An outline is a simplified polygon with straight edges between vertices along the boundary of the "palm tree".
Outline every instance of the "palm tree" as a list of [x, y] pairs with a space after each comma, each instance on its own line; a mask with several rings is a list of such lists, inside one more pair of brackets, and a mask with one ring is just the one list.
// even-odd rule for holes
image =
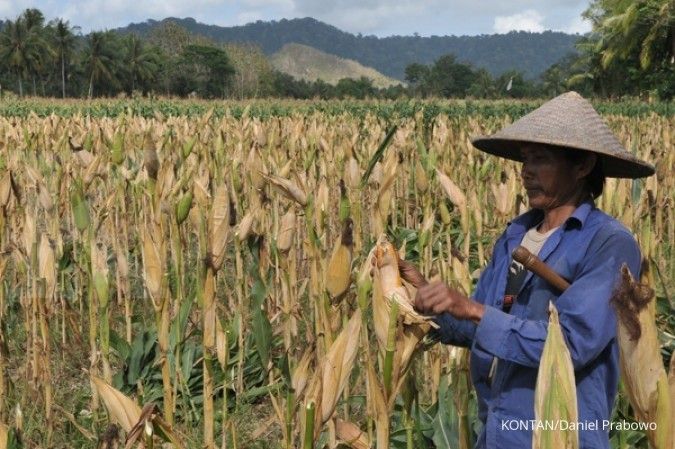
[[104, 80], [114, 85], [119, 85], [115, 70], [116, 61], [119, 61], [116, 47], [115, 36], [111, 31], [102, 32], [92, 32], [87, 39], [87, 45], [84, 56], [84, 65], [89, 79], [88, 98], [92, 98], [94, 91], [94, 83], [98, 81]]
[[62, 98], [66, 98], [66, 79], [65, 75], [66, 61], [71, 55], [75, 46], [75, 36], [73, 33], [73, 29], [70, 28], [69, 22], [59, 19], [51, 26], [52, 32], [52, 40], [54, 48], [59, 58], [61, 67]]
[[44, 23], [45, 19], [43, 14], [40, 10], [33, 8], [29, 8], [24, 11], [20, 17], [25, 27], [27, 39], [26, 40], [26, 45], [31, 48], [28, 52], [30, 56], [27, 60], [27, 70], [32, 75], [33, 87], [33, 95], [36, 95], [36, 79], [46, 66], [49, 59], [53, 56], [53, 52], [49, 46], [46, 40]]
[[590, 18], [594, 25], [594, 31], [602, 36], [599, 45], [602, 52], [602, 65], [607, 67], [616, 60], [625, 61], [633, 57], [639, 59], [640, 68], [644, 70], [650, 69], [658, 60], [671, 60], [675, 55], [675, 3], [671, 0], [639, 0], [635, 1], [617, 0], [595, 0], [584, 14], [586, 18]]
[[18, 79], [19, 95], [23, 97], [23, 78], [28, 75], [29, 71], [40, 57], [38, 46], [34, 45], [35, 38], [34, 33], [29, 32], [24, 19], [21, 16], [14, 21], [7, 21], [0, 35], [0, 60], [4, 61], [10, 69], [16, 73]]
[[137, 81], [146, 81], [152, 78], [156, 73], [158, 66], [156, 53], [147, 50], [140, 38], [134, 34], [130, 34], [125, 41], [125, 66], [131, 81], [131, 93], [135, 90]]

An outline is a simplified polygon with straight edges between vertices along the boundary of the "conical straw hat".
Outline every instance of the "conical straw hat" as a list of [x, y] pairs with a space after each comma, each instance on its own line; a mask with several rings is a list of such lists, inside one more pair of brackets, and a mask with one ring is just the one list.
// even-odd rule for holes
[[652, 165], [639, 159], [625, 149], [589, 102], [575, 92], [567, 92], [547, 102], [535, 110], [494, 134], [477, 138], [472, 141], [473, 145], [482, 151], [512, 160], [521, 161], [520, 148], [525, 143], [541, 143], [557, 147], [578, 149], [597, 153], [602, 159], [604, 176], [619, 178], [638, 178], [652, 175], [656, 171]]

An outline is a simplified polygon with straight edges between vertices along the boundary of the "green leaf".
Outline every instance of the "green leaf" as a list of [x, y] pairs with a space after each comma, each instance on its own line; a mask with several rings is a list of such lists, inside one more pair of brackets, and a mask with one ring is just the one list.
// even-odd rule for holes
[[389, 144], [393, 136], [397, 129], [397, 125], [394, 125], [387, 133], [384, 139], [372, 157], [365, 172], [362, 180], [360, 185], [362, 188], [366, 185], [369, 178], [375, 165], [378, 161], [382, 159], [385, 150]]
[[432, 439], [437, 449], [452, 449], [458, 447], [459, 441], [459, 424], [456, 410], [453, 401], [452, 393], [448, 388], [447, 376], [443, 376], [439, 385], [438, 402], [438, 409], [433, 424], [434, 433]]

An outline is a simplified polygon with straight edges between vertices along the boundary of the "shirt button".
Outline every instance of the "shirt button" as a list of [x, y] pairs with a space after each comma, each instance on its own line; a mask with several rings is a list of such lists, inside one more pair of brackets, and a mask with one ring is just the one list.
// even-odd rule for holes
[[497, 300], [496, 303], [496, 305], [500, 305], [498, 306], [502, 305], [502, 300]]

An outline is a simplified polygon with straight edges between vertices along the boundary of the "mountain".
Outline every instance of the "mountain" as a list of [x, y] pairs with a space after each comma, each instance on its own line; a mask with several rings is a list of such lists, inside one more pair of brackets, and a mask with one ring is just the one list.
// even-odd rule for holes
[[[390, 77], [403, 80], [405, 67], [412, 63], [430, 64], [444, 54], [453, 53], [459, 61], [487, 69], [494, 76], [509, 70], [520, 70], [527, 78], [535, 78], [567, 54], [575, 51], [574, 44], [581, 36], [549, 31], [540, 33], [522, 32], [512, 32], [505, 34], [470, 36], [392, 36], [383, 38], [351, 34], [311, 18], [273, 21], [267, 22], [259, 21], [242, 26], [224, 27], [199, 23], [191, 18], [180, 19], [168, 18], [163, 21], [172, 21], [185, 28], [192, 33], [205, 36], [219, 42], [253, 42], [260, 46], [268, 56], [290, 43], [304, 44], [333, 55], [354, 60], [365, 66], [371, 67]], [[149, 20], [142, 23], [135, 23], [118, 30], [123, 33], [132, 32], [144, 35], [162, 22]]]
[[323, 80], [327, 83], [335, 85], [342, 78], [358, 79], [362, 77], [366, 77], [372, 80], [375, 87], [383, 88], [402, 83], [397, 80], [385, 76], [370, 67], [366, 67], [353, 60], [345, 59], [326, 53], [309, 46], [294, 43], [285, 45], [270, 57], [270, 62], [277, 70], [290, 75], [297, 79], [303, 79], [309, 81]]

